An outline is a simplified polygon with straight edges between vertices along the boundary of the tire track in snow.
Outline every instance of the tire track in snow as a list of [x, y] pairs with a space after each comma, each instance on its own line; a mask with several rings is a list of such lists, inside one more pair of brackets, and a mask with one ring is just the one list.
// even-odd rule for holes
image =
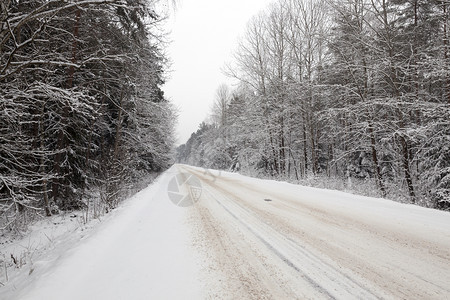
[[[382, 296], [372, 291], [360, 283], [328, 264], [312, 253], [285, 235], [275, 230], [268, 224], [260, 220], [247, 209], [225, 196], [224, 194], [233, 195], [212, 183], [203, 181], [203, 183], [209, 187], [204, 189], [218, 204], [238, 222], [243, 226], [277, 257], [283, 261], [287, 266], [298, 272], [303, 279], [316, 290], [329, 299], [350, 298], [369, 299], [380, 299]], [[216, 189], [220, 193], [214, 193], [208, 188]], [[223, 195], [219, 198], [217, 194]]]
[[303, 278], [316, 289], [327, 296], [331, 299], [335, 299], [327, 290], [321, 286], [310, 277], [306, 274], [295, 264], [275, 247], [254, 230], [245, 222], [241, 219], [228, 208], [209, 191], [208, 190], [208, 194], [226, 211], [237, 221], [242, 225], [250, 232], [260, 241], [272, 252], [279, 258], [288, 266], [295, 270], [296, 272], [300, 273]]
[[[186, 166], [184, 169], [197, 175], [209, 189], [209, 202], [214, 204], [213, 215], [217, 220], [221, 214], [229, 216], [228, 222], [236, 225], [224, 226], [229, 230], [239, 226], [237, 230], [246, 232], [245, 239], [253, 239], [259, 246], [259, 253], [266, 253], [268, 265], [280, 267], [273, 278], [283, 274], [294, 291], [294, 280], [309, 286], [309, 291], [297, 290], [295, 294], [305, 298], [331, 298], [323, 293], [318, 296], [306, 279], [294, 274], [298, 272], [289, 266], [257, 237], [254, 232], [262, 236], [271, 245], [278, 246], [281, 242], [261, 231], [261, 226], [268, 227], [281, 236], [281, 240], [288, 245], [276, 249], [300, 269], [323, 287], [335, 298], [366, 298], [357, 293], [348, 285], [341, 285], [342, 281], [348, 280], [357, 285], [373, 298], [402, 299], [448, 299], [450, 292], [448, 285], [450, 277], [450, 231], [444, 225], [449, 223], [446, 214], [400, 204], [394, 202], [350, 195], [344, 193], [308, 188], [270, 181], [266, 186], [265, 181], [232, 175], [221, 176], [216, 173]], [[316, 268], [308, 268], [316, 262], [303, 264], [295, 260], [298, 251], [295, 247], [299, 247], [319, 260]], [[212, 198], [211, 193], [235, 215], [233, 216]], [[245, 222], [253, 232], [239, 223]], [[275, 201], [264, 202], [264, 198], [270, 198]], [[212, 206], [203, 200], [201, 205]], [[327, 273], [330, 267], [336, 274]], [[245, 248], [245, 240], [238, 245]], [[327, 267], [320, 269], [324, 263]]]

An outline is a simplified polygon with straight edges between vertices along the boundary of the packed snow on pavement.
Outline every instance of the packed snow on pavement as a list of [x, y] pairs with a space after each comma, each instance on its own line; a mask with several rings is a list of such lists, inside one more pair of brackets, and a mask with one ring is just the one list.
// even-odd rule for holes
[[268, 299], [307, 298], [322, 299], [377, 299], [381, 298], [392, 299], [409, 298], [445, 299], [450, 297], [450, 213], [380, 199], [357, 196], [336, 191], [317, 189], [280, 182], [250, 178], [238, 174], [208, 170], [182, 165], [175, 165], [163, 174], [150, 186], [126, 201], [99, 223], [86, 230], [74, 229], [67, 235], [53, 238], [52, 248], [39, 253], [0, 289], [0, 299]]

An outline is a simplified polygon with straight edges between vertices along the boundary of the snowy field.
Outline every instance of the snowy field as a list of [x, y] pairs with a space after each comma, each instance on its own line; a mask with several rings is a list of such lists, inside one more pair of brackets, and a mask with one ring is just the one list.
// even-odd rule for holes
[[19, 249], [36, 249], [34, 254], [21, 269], [12, 272], [8, 282], [0, 290], [0, 299], [295, 299], [446, 299], [450, 298], [450, 213], [380, 199], [357, 196], [336, 191], [317, 189], [273, 181], [255, 179], [235, 174], [201, 169], [183, 165], [175, 165], [144, 190], [124, 202], [122, 206], [101, 220], [80, 227], [76, 214], [61, 220], [67, 234], [62, 234], [47, 223], [36, 224], [32, 234], [21, 242], [2, 246], [1, 251], [6, 257]]

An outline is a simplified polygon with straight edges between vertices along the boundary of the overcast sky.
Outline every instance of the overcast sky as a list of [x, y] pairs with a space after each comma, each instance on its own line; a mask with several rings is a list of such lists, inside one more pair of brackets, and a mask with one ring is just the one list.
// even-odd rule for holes
[[245, 32], [247, 21], [274, 0], [225, 0], [221, 1], [203, 0], [180, 0], [177, 10], [174, 15], [168, 23], [168, 28], [171, 32], [170, 37], [172, 41], [168, 49], [168, 54], [172, 62], [170, 78], [163, 88], [165, 95], [179, 108], [179, 114], [177, 131], [179, 144], [185, 143], [192, 133], [198, 129], [198, 125], [206, 119], [215, 96], [216, 90], [221, 83], [231, 83], [230, 79], [223, 75], [221, 70], [227, 61], [231, 60], [232, 52], [236, 48], [238, 40]]

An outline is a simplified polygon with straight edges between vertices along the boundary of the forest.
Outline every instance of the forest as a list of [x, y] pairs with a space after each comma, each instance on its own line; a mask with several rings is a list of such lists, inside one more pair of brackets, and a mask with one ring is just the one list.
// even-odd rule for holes
[[254, 176], [297, 182], [311, 178], [319, 180], [326, 188], [338, 180], [344, 190], [350, 184], [372, 188], [375, 196], [441, 209], [450, 209], [450, 103], [449, 18], [450, 2], [446, 0], [278, 0], [251, 20], [232, 58], [224, 68], [225, 73], [238, 83], [232, 87], [219, 85], [209, 117], [184, 145], [177, 147], [177, 161], [207, 168], [237, 171]]
[[[164, 5], [160, 5], [158, 0], [2, 0], [0, 6], [0, 229], [12, 231], [17, 230], [35, 216], [46, 216], [73, 209], [93, 210], [94, 214], [100, 214], [115, 208], [125, 195], [151, 173], [161, 171], [172, 164], [173, 157], [175, 110], [164, 96], [161, 86], [164, 82], [167, 59], [163, 51], [165, 41], [161, 25], [165, 18]], [[101, 199], [93, 204], [91, 198]]]

